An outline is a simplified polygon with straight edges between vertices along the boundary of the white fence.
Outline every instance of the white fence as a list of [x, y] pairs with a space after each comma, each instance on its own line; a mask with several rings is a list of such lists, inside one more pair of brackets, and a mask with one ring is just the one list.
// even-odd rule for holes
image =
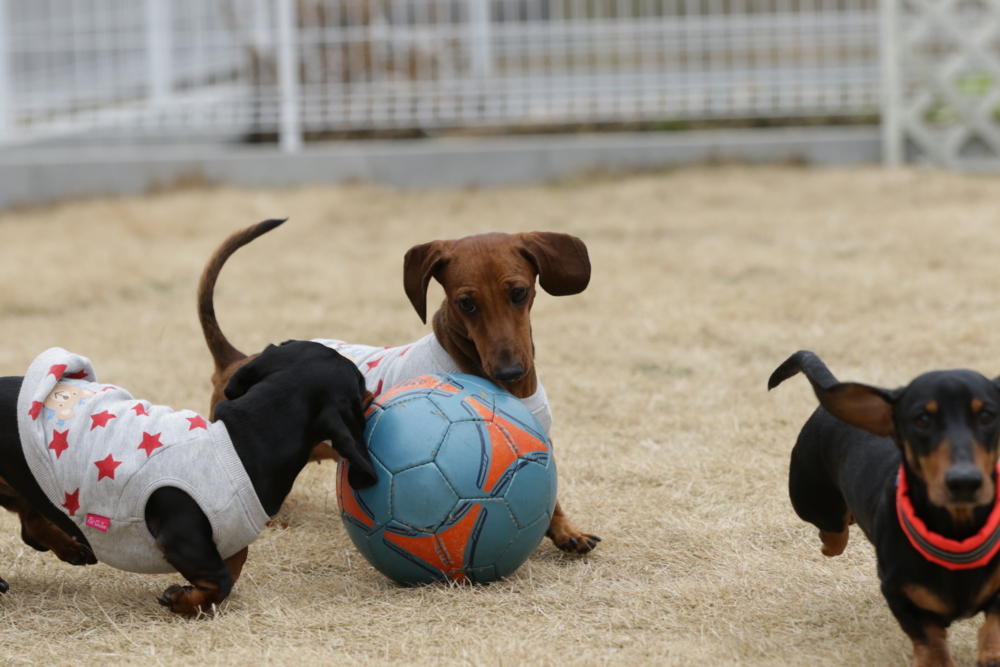
[[59, 137], [83, 140], [280, 136], [285, 149], [295, 151], [304, 136], [330, 132], [711, 119], [860, 117], [880, 112], [879, 19], [876, 0], [0, 0], [0, 145]]
[[1000, 4], [999, 0], [884, 0], [883, 39], [885, 59], [884, 112], [884, 150], [887, 163], [926, 162], [950, 168], [1000, 170]]

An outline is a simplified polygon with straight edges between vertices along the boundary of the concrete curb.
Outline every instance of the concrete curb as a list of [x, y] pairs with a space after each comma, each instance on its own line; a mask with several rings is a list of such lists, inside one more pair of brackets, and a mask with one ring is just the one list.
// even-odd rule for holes
[[668, 168], [709, 162], [786, 163], [835, 166], [878, 163], [881, 155], [879, 128], [872, 126], [721, 130], [684, 132], [515, 136], [394, 141], [350, 141], [309, 146], [297, 155], [284, 155], [271, 145], [139, 146], [104, 148], [19, 148], [0, 151], [0, 209], [83, 197], [138, 194], [185, 183], [220, 183], [251, 187], [278, 187], [309, 184], [363, 181], [404, 188], [486, 187], [557, 180], [588, 172], [621, 173]]

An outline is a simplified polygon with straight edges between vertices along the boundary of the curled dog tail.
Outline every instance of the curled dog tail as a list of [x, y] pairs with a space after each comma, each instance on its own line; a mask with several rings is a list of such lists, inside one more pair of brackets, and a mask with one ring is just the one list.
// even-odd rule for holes
[[840, 383], [818, 356], [808, 351], [799, 351], [792, 355], [773, 372], [768, 381], [768, 390], [773, 389], [786, 379], [801, 372], [808, 378], [821, 405], [829, 413], [842, 421], [880, 437], [890, 436], [894, 432], [893, 407], [904, 389], [890, 390], [854, 382]]
[[247, 358], [245, 354], [236, 349], [226, 338], [219, 326], [215, 315], [213, 298], [215, 285], [222, 268], [226, 261], [236, 250], [284, 223], [286, 219], [270, 219], [235, 232], [228, 237], [217, 249], [205, 267], [199, 283], [198, 296], [198, 305], [199, 319], [207, 345], [212, 356], [217, 371], [221, 371], [235, 362]]
[[810, 351], [800, 350], [792, 355], [777, 368], [771, 375], [768, 381], [768, 390], [772, 390], [785, 380], [801, 372], [805, 374], [814, 387], [818, 385], [821, 388], [829, 390], [840, 383], [819, 357]]

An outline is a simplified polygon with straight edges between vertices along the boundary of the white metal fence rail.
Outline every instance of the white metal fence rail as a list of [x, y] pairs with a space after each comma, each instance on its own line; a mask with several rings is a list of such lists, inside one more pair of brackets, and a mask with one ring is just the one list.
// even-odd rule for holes
[[0, 144], [57, 136], [94, 137], [235, 136], [280, 134], [286, 150], [297, 150], [303, 134], [333, 131], [751, 118], [848, 117], [879, 113], [879, 22], [876, 0], [0, 0]]

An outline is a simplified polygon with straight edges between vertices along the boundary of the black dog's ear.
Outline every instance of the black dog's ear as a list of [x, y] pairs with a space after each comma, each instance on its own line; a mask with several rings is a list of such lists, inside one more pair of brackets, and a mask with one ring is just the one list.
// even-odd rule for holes
[[574, 295], [584, 291], [590, 282], [591, 266], [586, 245], [578, 238], [568, 234], [549, 232], [518, 233], [521, 244], [521, 252], [534, 266], [537, 272], [540, 286], [548, 293], [554, 296]]
[[348, 480], [351, 486], [356, 489], [366, 488], [375, 484], [378, 479], [364, 438], [365, 420], [360, 404], [348, 405], [344, 402], [336, 401], [340, 405], [332, 404], [324, 408], [319, 418], [319, 423], [324, 435], [329, 439], [334, 449], [351, 463]]
[[773, 372], [768, 381], [768, 390], [773, 389], [786, 379], [802, 372], [809, 380], [820, 403], [830, 414], [844, 422], [881, 437], [891, 436], [894, 430], [893, 407], [899, 392], [857, 383], [840, 383], [822, 361], [810, 351], [799, 351], [792, 355]]
[[227, 400], [233, 400], [242, 397], [254, 385], [261, 381], [266, 374], [267, 361], [264, 357], [274, 345], [270, 345], [259, 355], [252, 358], [232, 375], [224, 391]]
[[404, 290], [423, 323], [426, 323], [426, 292], [430, 280], [448, 260], [447, 251], [448, 241], [435, 241], [412, 247], [406, 254], [404, 260]]

